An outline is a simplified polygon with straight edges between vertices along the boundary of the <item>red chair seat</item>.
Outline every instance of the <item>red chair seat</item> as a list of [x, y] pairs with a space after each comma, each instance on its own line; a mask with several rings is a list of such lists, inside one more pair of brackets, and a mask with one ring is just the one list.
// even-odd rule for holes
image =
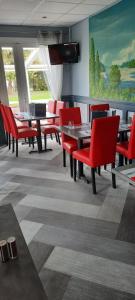
[[41, 130], [44, 135], [50, 134], [57, 133], [57, 130], [55, 126], [46, 126], [41, 129]]
[[18, 129], [29, 128], [29, 127], [26, 123], [26, 122], [22, 124], [20, 121], [16, 121], [16, 124]]
[[18, 129], [18, 132], [17, 139], [23, 138], [27, 138], [25, 137], [29, 138], [33, 137], [38, 136], [38, 132], [34, 129], [28, 128], [24, 128], [22, 129]]
[[73, 158], [79, 161], [88, 165], [90, 165], [89, 152], [90, 154], [90, 148], [84, 148], [73, 152]]
[[74, 139], [69, 139], [69, 140], [62, 143], [62, 146], [69, 154], [73, 154], [71, 153], [77, 149], [77, 141]]
[[128, 150], [129, 142], [128, 141], [124, 141], [126, 142], [118, 143], [116, 147], [116, 152], [117, 152], [124, 156], [128, 157]]

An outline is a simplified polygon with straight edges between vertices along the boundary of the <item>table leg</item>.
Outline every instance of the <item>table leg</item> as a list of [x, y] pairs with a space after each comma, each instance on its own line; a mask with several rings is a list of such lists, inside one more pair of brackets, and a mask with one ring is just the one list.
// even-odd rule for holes
[[[82, 162], [78, 162], [78, 171], [79, 175], [78, 173], [79, 177], [79, 178], [83, 177], [83, 163]], [[82, 149], [83, 147], [83, 140], [78, 140], [78, 149]]]
[[[119, 159], [118, 166], [123, 166], [123, 155], [121, 154], [119, 154]], [[126, 133], [122, 132], [120, 134], [120, 142], [123, 142], [125, 139], [125, 134]]]
[[42, 141], [41, 130], [40, 123], [40, 119], [35, 121], [37, 121], [37, 133], [38, 131], [37, 141], [38, 151], [34, 150], [33, 150], [28, 153], [32, 154], [30, 153], [36, 153], [36, 152], [40, 153], [45, 152], [52, 151], [52, 149], [46, 149], [48, 148], [42, 149]]
[[40, 120], [37, 120], [37, 129], [38, 135], [37, 139], [38, 151], [39, 153], [42, 152], [42, 140], [41, 133]]

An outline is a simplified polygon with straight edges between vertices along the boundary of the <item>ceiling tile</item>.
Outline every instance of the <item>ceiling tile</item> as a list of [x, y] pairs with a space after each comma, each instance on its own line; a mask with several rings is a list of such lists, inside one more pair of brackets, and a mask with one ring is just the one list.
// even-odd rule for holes
[[99, 5], [91, 5], [79, 4], [72, 10], [74, 11], [70, 11], [70, 14], [84, 14], [88, 16], [89, 15], [91, 15], [99, 10], [101, 10], [103, 6]]
[[66, 15], [62, 16], [59, 20], [59, 22], [78, 22], [86, 18], [86, 15], [75, 15], [69, 14], [71, 15]]
[[[55, 13], [56, 14], [52, 13], [45, 13], [47, 14], [43, 13], [37, 13], [39, 14], [36, 13], [32, 15], [30, 19], [32, 21], [38, 21], [38, 20], [43, 22], [49, 19], [54, 19], [55, 20], [63, 16], [63, 14]], [[42, 18], [46, 16], [48, 18]]]
[[24, 12], [22, 11], [10, 10], [10, 15], [9, 13], [7, 18], [7, 10], [0, 10], [0, 22], [1, 24], [1, 19], [4, 19], [8, 21], [10, 19], [14, 19], [16, 22], [16, 19], [22, 18], [23, 19], [28, 15], [30, 14], [28, 12], [24, 14]]
[[38, 9], [37, 12], [42, 12], [46, 13], [48, 12], [52, 13], [50, 12], [55, 13], [66, 13], [70, 10], [74, 8], [77, 5], [75, 4], [67, 3], [63, 3], [49, 2], [45, 2], [47, 3], [43, 3]]
[[6, 0], [2, 1], [1, 6], [0, 4], [1, 9], [8, 10], [14, 10], [14, 8], [17, 12], [17, 10], [21, 11], [19, 10], [25, 11], [29, 10], [29, 11], [35, 8], [41, 1], [42, 0], [35, 0], [31, 1], [25, 0], [7, 0], [5, 1]]
[[102, 7], [107, 7], [114, 3], [115, 4], [121, 0], [119, 0], [115, 1], [117, 0], [94, 0], [96, 1], [92, 0], [83, 0], [83, 4], [87, 4], [100, 5]]

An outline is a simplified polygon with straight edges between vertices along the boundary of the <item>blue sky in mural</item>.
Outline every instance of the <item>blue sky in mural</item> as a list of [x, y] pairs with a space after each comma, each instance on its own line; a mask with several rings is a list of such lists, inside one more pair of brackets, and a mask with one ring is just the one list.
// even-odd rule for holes
[[123, 0], [123, 1], [106, 10], [95, 16], [90, 18], [89, 27], [90, 37], [94, 38], [95, 45], [95, 49], [99, 51], [100, 61], [106, 66], [110, 66], [113, 64], [121, 65], [125, 62], [135, 58], [135, 0]]

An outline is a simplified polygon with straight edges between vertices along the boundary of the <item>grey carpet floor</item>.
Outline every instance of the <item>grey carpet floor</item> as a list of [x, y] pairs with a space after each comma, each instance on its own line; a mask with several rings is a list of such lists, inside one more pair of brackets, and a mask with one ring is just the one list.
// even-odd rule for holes
[[[53, 141], [48, 140], [48, 146], [53, 148], [52, 152], [37, 154], [28, 154], [29, 148], [27, 146], [19, 144], [19, 157], [17, 158], [6, 148], [0, 149], [0, 205], [11, 203], [14, 209], [35, 264], [40, 277], [49, 300], [128, 300], [135, 299], [135, 188], [117, 177], [117, 190], [111, 188], [111, 175], [106, 171], [102, 170], [100, 177], [96, 175], [98, 195], [92, 195], [91, 184], [81, 181], [74, 183], [70, 176], [69, 163], [67, 158], [67, 167], [63, 169], [61, 147]], [[85, 169], [86, 174], [89, 178], [90, 170]]]

